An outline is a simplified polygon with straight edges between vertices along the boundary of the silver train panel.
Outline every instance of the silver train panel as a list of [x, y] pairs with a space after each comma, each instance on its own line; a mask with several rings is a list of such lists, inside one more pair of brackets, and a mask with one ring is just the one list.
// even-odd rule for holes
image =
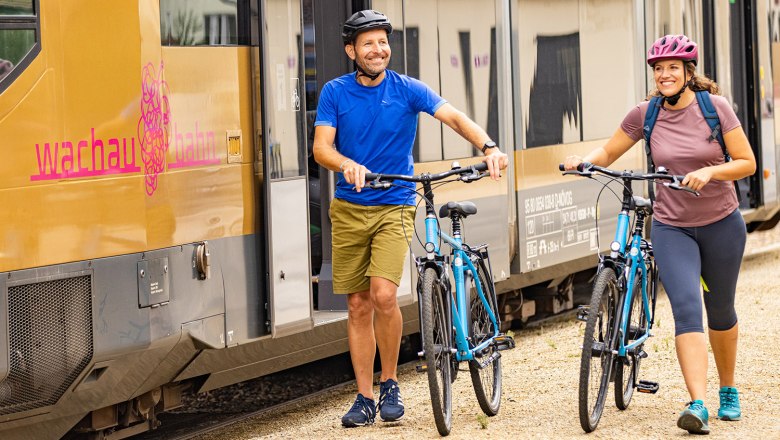
[[[592, 256], [599, 252], [607, 249], [614, 236], [617, 222], [615, 213], [620, 210], [620, 200], [616, 199], [609, 190], [605, 190], [599, 204], [595, 203], [594, 196], [602, 188], [594, 182], [579, 181], [546, 186], [518, 191], [518, 202], [523, 223], [519, 224], [519, 266], [521, 272], [529, 272], [567, 262], [581, 257]], [[571, 180], [583, 179], [572, 175]]]
[[303, 178], [298, 179], [276, 180], [269, 182], [271, 195], [275, 207], [270, 212], [271, 235], [270, 246], [271, 259], [269, 273], [271, 290], [270, 299], [272, 333], [275, 338], [307, 330], [313, 327], [311, 287], [311, 270], [309, 264], [309, 224], [307, 194], [307, 181]]

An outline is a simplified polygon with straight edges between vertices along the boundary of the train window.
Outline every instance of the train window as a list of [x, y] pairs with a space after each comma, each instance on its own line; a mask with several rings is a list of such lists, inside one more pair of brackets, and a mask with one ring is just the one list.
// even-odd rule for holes
[[524, 126], [519, 128], [518, 139], [524, 139], [525, 148], [602, 139], [610, 136], [630, 108], [642, 98], [638, 84], [642, 74], [636, 69], [644, 69], [635, 46], [635, 13], [632, 2], [594, 0], [564, 0], [553, 2], [539, 0], [519, 1], [515, 19], [520, 69], [520, 91]]
[[[496, 11], [495, 0], [461, 2], [462, 7], [453, 7], [447, 2], [440, 2], [438, 11], [441, 95], [453, 105], [486, 130], [492, 139], [498, 139], [498, 113], [495, 44], [496, 15], [492, 13], [475, 14], [465, 14], [464, 10]], [[452, 130], [446, 129], [442, 132], [444, 160], [475, 156], [479, 153], [472, 145]]]
[[37, 14], [38, 6], [37, 0], [5, 0], [0, 3], [0, 93], [4, 90], [24, 69], [40, 51], [39, 37], [39, 22]]
[[[407, 8], [404, 17], [406, 44], [405, 48], [407, 75], [421, 80], [435, 91], [441, 94], [439, 66], [440, 62], [438, 45], [439, 35], [438, 25], [439, 19], [438, 12], [439, 2], [435, 0], [415, 0], [415, 8]], [[443, 159], [442, 143], [441, 136], [442, 131], [441, 124], [436, 120], [426, 115], [421, 115], [418, 120], [418, 128], [414, 148], [414, 161], [419, 162], [439, 161]]]
[[163, 46], [215, 46], [248, 45], [250, 38], [248, 26], [244, 26], [249, 9], [250, 0], [225, 1], [221, 0], [201, 0], [197, 2], [186, 0], [160, 0], [160, 13], [161, 41]]

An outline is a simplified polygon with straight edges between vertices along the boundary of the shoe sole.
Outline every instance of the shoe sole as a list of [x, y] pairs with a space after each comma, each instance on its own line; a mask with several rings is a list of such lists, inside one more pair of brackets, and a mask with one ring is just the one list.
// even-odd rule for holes
[[705, 426], [704, 422], [699, 418], [692, 414], [685, 414], [678, 419], [677, 424], [678, 427], [689, 432], [689, 433], [706, 435], [710, 433], [708, 426]]
[[741, 420], [741, 416], [734, 417], [724, 416], [719, 416], [718, 418], [723, 421], [737, 421]]
[[386, 418], [380, 416], [380, 420], [383, 422], [394, 422], [398, 421], [403, 418], [403, 413], [401, 416], [394, 418], [390, 417]]
[[374, 424], [373, 420], [372, 422], [360, 423], [346, 423], [342, 422], [342, 427], [349, 428], [360, 427], [365, 426], [369, 426]]

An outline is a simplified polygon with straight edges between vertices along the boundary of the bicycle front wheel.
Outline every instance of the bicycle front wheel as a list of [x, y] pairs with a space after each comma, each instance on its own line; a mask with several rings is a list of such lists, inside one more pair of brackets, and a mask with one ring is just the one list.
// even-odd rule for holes
[[446, 286], [441, 282], [435, 269], [427, 267], [423, 274], [420, 296], [421, 306], [421, 327], [426, 366], [434, 418], [438, 432], [444, 436], [450, 434], [452, 419], [451, 366], [450, 335], [452, 327], [450, 321], [450, 293]]
[[618, 296], [617, 278], [615, 272], [612, 268], [604, 267], [598, 275], [593, 289], [584, 336], [581, 359], [579, 385], [579, 415], [581, 426], [585, 432], [591, 432], [596, 429], [604, 408], [609, 386], [611, 370], [614, 358], [611, 348], [615, 316], [615, 303]]
[[[642, 348], [640, 345], [633, 353], [629, 353], [625, 358], [616, 363], [615, 384], [615, 402], [617, 407], [621, 410], [627, 409], [631, 401], [634, 391], [640, 365], [641, 358], [637, 355]], [[633, 284], [631, 306], [629, 310], [627, 331], [624, 337], [624, 344], [628, 345], [646, 333], [648, 328], [647, 319], [647, 315], [642, 298], [641, 276], [638, 272]]]
[[[489, 345], [479, 356], [469, 362], [469, 367], [473, 385], [478, 402], [484, 413], [489, 416], [493, 416], [498, 413], [500, 405], [502, 382], [502, 371], [500, 354], [494, 345]], [[494, 286], [491, 277], [486, 268], [484, 260], [480, 259], [475, 264], [477, 271], [476, 277], [471, 277], [470, 294], [470, 337], [474, 347], [494, 336], [498, 330], [491, 320], [486, 307], [476, 289], [475, 283], [478, 279], [489, 306], [498, 322], [496, 303], [497, 304]]]

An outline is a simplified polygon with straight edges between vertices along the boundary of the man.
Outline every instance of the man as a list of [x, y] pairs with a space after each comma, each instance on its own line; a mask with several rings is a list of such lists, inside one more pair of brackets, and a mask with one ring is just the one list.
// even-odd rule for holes
[[[328, 82], [323, 88], [318, 106], [313, 149], [315, 160], [326, 169], [339, 172], [335, 197], [330, 209], [333, 243], [333, 284], [335, 294], [348, 294], [348, 335], [351, 357], [359, 393], [351, 409], [341, 420], [345, 427], [373, 424], [377, 408], [383, 421], [396, 421], [404, 415], [404, 408], [397, 382], [397, 366], [402, 328], [402, 316], [396, 300], [397, 287], [401, 280], [408, 244], [404, 232], [413, 229], [413, 183], [383, 191], [363, 191], [366, 172], [413, 174], [412, 148], [416, 132], [418, 112], [424, 111], [443, 122], [483, 151], [492, 179], [499, 180], [499, 170], [508, 166], [508, 158], [479, 126], [449, 104], [422, 82], [387, 69], [391, 54], [388, 36], [392, 31], [391, 23], [384, 14], [369, 9], [354, 14], [344, 23], [342, 35], [346, 52], [357, 70]], [[375, 406], [372, 382], [375, 345], [379, 350], [382, 367], [378, 408]]]

